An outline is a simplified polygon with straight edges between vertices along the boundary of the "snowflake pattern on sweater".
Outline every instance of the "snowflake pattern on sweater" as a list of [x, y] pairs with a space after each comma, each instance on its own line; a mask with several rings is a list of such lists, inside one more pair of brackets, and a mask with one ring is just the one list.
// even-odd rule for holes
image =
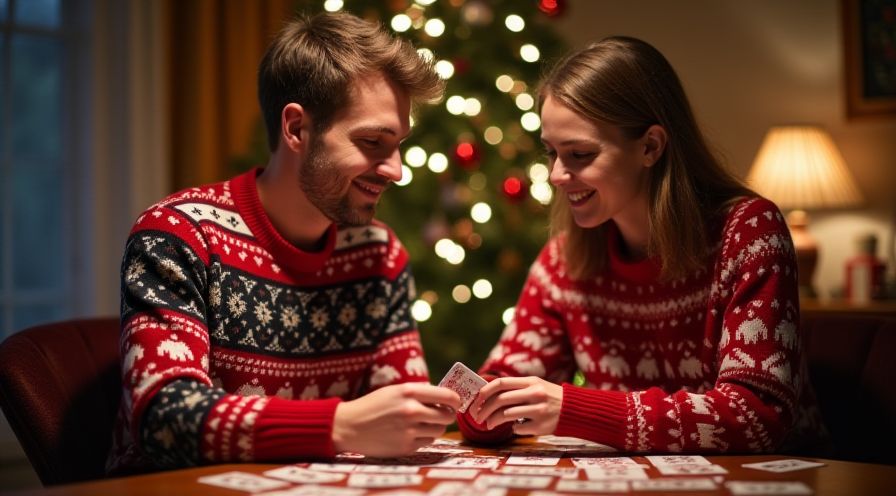
[[[800, 336], [796, 264], [788, 229], [778, 208], [766, 199], [754, 198], [737, 202], [725, 219], [712, 265], [680, 279], [661, 283], [657, 260], [626, 263], [619, 254], [616, 226], [609, 226], [609, 265], [602, 275], [590, 280], [573, 280], [566, 272], [561, 238], [551, 239], [531, 268], [513, 317], [479, 373], [494, 376], [538, 376], [557, 383], [568, 382], [579, 369], [587, 380], [584, 388], [563, 384], [563, 402], [556, 434], [580, 437], [634, 452], [765, 452], [801, 442], [808, 432], [824, 432], [807, 377]], [[459, 424], [467, 438], [492, 442], [511, 435], [505, 427], [502, 433], [484, 431], [464, 415]]]
[[303, 252], [284, 240], [271, 225], [257, 195], [254, 170], [226, 182], [182, 191], [166, 198], [142, 214], [131, 231], [122, 264], [122, 329], [121, 340], [123, 399], [107, 469], [113, 473], [209, 462], [243, 461], [332, 455], [331, 423], [338, 401], [352, 399], [381, 386], [410, 381], [428, 381], [428, 372], [410, 306], [415, 291], [406, 252], [391, 230], [381, 224], [348, 228], [330, 227], [321, 252]]

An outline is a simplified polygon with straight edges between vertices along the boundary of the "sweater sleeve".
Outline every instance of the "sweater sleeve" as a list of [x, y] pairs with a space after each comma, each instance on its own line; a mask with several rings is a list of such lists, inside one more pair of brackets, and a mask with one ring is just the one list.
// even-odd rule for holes
[[721, 265], [710, 299], [720, 303], [712, 312], [720, 327], [715, 364], [717, 375], [711, 389], [701, 392], [681, 390], [670, 394], [658, 388], [626, 393], [615, 391], [597, 391], [565, 385], [563, 405], [556, 434], [586, 438], [628, 451], [651, 452], [768, 452], [777, 448], [792, 425], [801, 381], [808, 379], [798, 375], [802, 358], [795, 258], [789, 233], [777, 208], [766, 200], [755, 200], [736, 214], [725, 230]]
[[[488, 380], [509, 376], [536, 376], [557, 383], [569, 381], [575, 371], [575, 364], [566, 333], [554, 303], [548, 298], [542, 297], [547, 293], [542, 290], [544, 283], [551, 275], [543, 268], [548, 264], [557, 264], [558, 244], [553, 239], [542, 251], [530, 270], [515, 309], [514, 316], [479, 371], [480, 375]], [[485, 444], [493, 444], [509, 440], [512, 436], [512, 425], [507, 422], [490, 431], [480, 424], [476, 423], [468, 412], [458, 415], [458, 425], [467, 440]]]
[[299, 456], [328, 456], [333, 454], [331, 435], [333, 417], [339, 400], [289, 401], [276, 398], [234, 395], [214, 386], [209, 375], [210, 343], [205, 317], [208, 299], [220, 298], [220, 290], [210, 286], [207, 278], [209, 258], [206, 242], [199, 228], [176, 210], [156, 206], [139, 218], [128, 240], [122, 266], [122, 333], [119, 341], [122, 364], [123, 408], [128, 418], [128, 427], [142, 452], [160, 467], [188, 466], [204, 462], [267, 460]]

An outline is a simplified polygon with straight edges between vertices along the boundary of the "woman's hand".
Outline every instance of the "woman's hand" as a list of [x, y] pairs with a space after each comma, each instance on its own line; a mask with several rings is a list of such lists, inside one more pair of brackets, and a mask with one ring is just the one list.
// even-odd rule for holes
[[471, 405], [469, 410], [478, 423], [484, 423], [489, 430], [505, 422], [514, 422], [513, 433], [520, 435], [544, 435], [553, 434], [558, 424], [563, 395], [563, 387], [536, 377], [504, 377], [495, 380], [482, 387], [476, 399]]

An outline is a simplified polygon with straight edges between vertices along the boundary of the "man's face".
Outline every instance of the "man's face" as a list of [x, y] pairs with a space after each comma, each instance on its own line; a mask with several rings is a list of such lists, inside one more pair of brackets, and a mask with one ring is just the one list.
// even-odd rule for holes
[[381, 74], [374, 74], [357, 81], [353, 86], [347, 107], [335, 115], [331, 127], [321, 134], [312, 136], [300, 170], [300, 186], [311, 203], [336, 224], [356, 226], [369, 224], [374, 217], [376, 204], [380, 196], [390, 183], [402, 177], [399, 145], [409, 132], [410, 100], [404, 92]]

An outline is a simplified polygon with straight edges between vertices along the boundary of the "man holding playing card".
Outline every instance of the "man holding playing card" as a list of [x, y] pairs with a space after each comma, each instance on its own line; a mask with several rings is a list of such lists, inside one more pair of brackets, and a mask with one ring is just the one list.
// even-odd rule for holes
[[[800, 334], [796, 263], [788, 229], [777, 206], [754, 193], [721, 166], [705, 142], [675, 71], [655, 48], [634, 38], [612, 37], [570, 55], [548, 73], [540, 88], [541, 134], [551, 166], [551, 181], [558, 190], [552, 221], [554, 235], [531, 268], [513, 318], [479, 373], [491, 380], [458, 421], [467, 440], [497, 443], [518, 434], [576, 436], [632, 452], [766, 452], [784, 449], [805, 449], [825, 432], [809, 384]], [[584, 377], [584, 387], [569, 384], [578, 369]]]
[[221, 462], [328, 457], [343, 450], [381, 457], [409, 454], [442, 434], [461, 402], [456, 392], [430, 385], [417, 330], [409, 311], [414, 289], [406, 251], [388, 227], [373, 220], [376, 203], [388, 184], [401, 178], [399, 143], [408, 135], [411, 103], [438, 100], [444, 86], [431, 65], [406, 42], [389, 35], [379, 26], [342, 12], [298, 19], [286, 25], [269, 48], [259, 68], [259, 97], [272, 157], [265, 168], [252, 170], [231, 180], [175, 193], [152, 207], [139, 217], [127, 242], [122, 267], [121, 349], [123, 398], [108, 469], [113, 473]]

